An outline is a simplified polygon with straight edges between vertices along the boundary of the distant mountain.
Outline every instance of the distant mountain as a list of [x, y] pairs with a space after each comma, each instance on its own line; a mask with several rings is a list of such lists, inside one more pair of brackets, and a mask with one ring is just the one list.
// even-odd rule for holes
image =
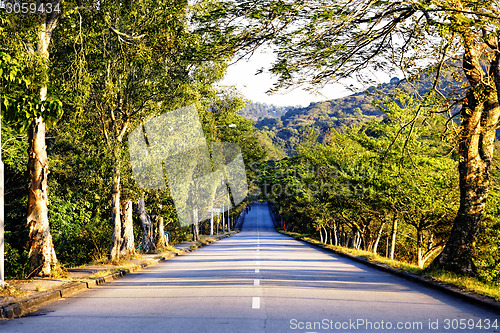
[[268, 104], [264, 103], [253, 102], [249, 102], [237, 113], [246, 118], [257, 121], [266, 118], [279, 118], [286, 114], [286, 113], [291, 107], [282, 107]]
[[338, 128], [346, 126], [351, 126], [377, 118], [382, 119], [383, 113], [369, 103], [373, 102], [373, 97], [366, 95], [355, 95], [335, 100], [313, 103], [307, 107], [290, 109], [287, 113], [280, 118], [265, 118], [256, 122], [255, 127], [272, 138], [273, 143], [282, 149], [289, 155], [293, 155], [295, 151], [295, 147], [299, 143], [302, 131], [308, 128], [313, 128], [317, 134], [320, 141], [323, 139], [325, 134], [332, 128]]
[[271, 138], [274, 144], [290, 155], [294, 155], [296, 146], [300, 142], [301, 133], [304, 129], [313, 128], [321, 142], [326, 134], [331, 128], [340, 128], [346, 126], [353, 126], [374, 119], [382, 119], [383, 114], [378, 108], [373, 105], [374, 101], [380, 100], [382, 96], [386, 96], [397, 87], [400, 81], [398, 78], [394, 78], [390, 83], [380, 85], [377, 89], [351, 95], [346, 97], [320, 102], [311, 103], [308, 107], [294, 107], [282, 108], [287, 111], [280, 117], [270, 117], [262, 118], [254, 124], [257, 129]]
[[[374, 105], [395, 93], [397, 88], [415, 92], [421, 96], [425, 95], [433, 86], [434, 74], [430, 69], [429, 73], [422, 73], [412, 78], [411, 81], [401, 80], [395, 77], [388, 83], [381, 84], [376, 87], [372, 87], [363, 92], [337, 99], [313, 103], [306, 107], [277, 107], [270, 105], [258, 103], [250, 103], [239, 113], [245, 117], [256, 120], [255, 127], [263, 134], [269, 137], [275, 145], [289, 155], [295, 154], [297, 145], [304, 130], [312, 128], [318, 136], [318, 140], [322, 141], [326, 133], [332, 128], [350, 127], [374, 119], [383, 119], [384, 113]], [[453, 76], [457, 71], [457, 66], [450, 62], [447, 70], [442, 73], [439, 89], [445, 94], [449, 95], [454, 94], [459, 96], [462, 90], [461, 86], [462, 82], [458, 82]]]

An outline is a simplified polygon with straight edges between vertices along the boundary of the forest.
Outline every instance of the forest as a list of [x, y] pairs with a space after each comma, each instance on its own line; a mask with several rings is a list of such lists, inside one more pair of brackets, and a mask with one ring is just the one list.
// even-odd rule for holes
[[[150, 230], [169, 230], [175, 242], [198, 236], [198, 225], [182, 227], [175, 209], [172, 189], [144, 189], [134, 177], [127, 142], [133, 130], [146, 134], [145, 122], [191, 105], [197, 112], [205, 142], [232, 142], [240, 146], [252, 195], [231, 213], [235, 215], [260, 191], [260, 199], [272, 202], [282, 216], [285, 230], [313, 235], [322, 241], [416, 263], [420, 267], [474, 276], [498, 285], [500, 235], [497, 128], [500, 115], [500, 44], [498, 40], [500, 10], [496, 1], [404, 2], [387, 1], [361, 2], [354, 8], [345, 0], [325, 6], [321, 0], [286, 2], [279, 0], [204, 0], [196, 1], [154, 0], [93, 2], [53, 0], [50, 13], [35, 7], [33, 13], [3, 12], [0, 18], [0, 66], [2, 121], [2, 159], [5, 164], [5, 244], [7, 277], [51, 276], [56, 269], [102, 259], [115, 260], [135, 252], [128, 239], [154, 242]], [[305, 108], [279, 108], [255, 103], [246, 105], [246, 99], [233, 89], [218, 87], [230, 62], [253, 54], [258, 47], [271, 43], [277, 59], [270, 67], [278, 82], [271, 92], [303, 85], [318, 86], [354, 78], [370, 88], [341, 99], [314, 103]], [[193, 157], [185, 166], [186, 177], [194, 179], [203, 172]], [[388, 84], [375, 84], [369, 74], [378, 71], [395, 74]], [[155, 147], [156, 142], [145, 141], [145, 146]]]
[[250, 120], [259, 121], [266, 118], [280, 118], [286, 114], [288, 110], [293, 107], [281, 107], [264, 103], [254, 102], [249, 101], [245, 106], [238, 111], [238, 114]]
[[[389, 135], [389, 144], [384, 154], [378, 156], [380, 164], [389, 160], [391, 150], [401, 140], [400, 156], [388, 168], [404, 175], [405, 168], [411, 170], [420, 166], [413, 156], [423, 146], [418, 141], [414, 148], [411, 143], [421, 123], [427, 126], [434, 123], [434, 116], [440, 115], [447, 133], [453, 132], [453, 147], [443, 156], [454, 158], [458, 183], [458, 198], [447, 202], [456, 202], [453, 212], [450, 231], [444, 245], [428, 266], [428, 270], [444, 270], [471, 276], [478, 276], [477, 244], [495, 194], [496, 133], [500, 116], [500, 43], [498, 39], [500, 11], [498, 1], [376, 1], [351, 1], [325, 2], [313, 0], [298, 2], [267, 1], [260, 3], [248, 0], [237, 4], [230, 1], [223, 2], [223, 10], [213, 12], [217, 21], [209, 27], [232, 32], [231, 44], [239, 46], [251, 54], [255, 43], [263, 44], [270, 35], [277, 59], [269, 68], [278, 79], [271, 91], [286, 90], [297, 86], [320, 87], [333, 82], [355, 80], [373, 88], [377, 71], [404, 78], [404, 84], [412, 86], [415, 80], [431, 72], [429, 89], [420, 89], [418, 85], [406, 91], [407, 97], [392, 96], [392, 101], [382, 101], [388, 111], [392, 103], [399, 107], [409, 103], [414, 111], [411, 118], [402, 118], [395, 135]], [[417, 260], [421, 267], [426, 256], [421, 244], [425, 239], [422, 224], [437, 223], [448, 215], [444, 205], [441, 210], [432, 210], [418, 218], [408, 217], [417, 227]], [[339, 215], [356, 229], [347, 244], [369, 248], [368, 237], [361, 236], [365, 228], [345, 211]], [[404, 214], [411, 206], [420, 204], [411, 197], [402, 196], [402, 203], [390, 202], [398, 214]], [[424, 185], [432, 184], [433, 172], [428, 172], [429, 178], [419, 183], [416, 174], [410, 177], [411, 184], [424, 193]], [[368, 152], [380, 149], [377, 141], [366, 140]], [[448, 74], [459, 84], [458, 89], [446, 84]], [[334, 130], [326, 132], [322, 143], [327, 147], [332, 135]], [[436, 242], [434, 233], [428, 236], [429, 251]], [[357, 151], [348, 163], [353, 166], [362, 151]], [[364, 225], [371, 223], [372, 217], [362, 216]], [[326, 206], [333, 200], [312, 200]], [[434, 160], [424, 157], [422, 164], [434, 164]], [[285, 148], [292, 154], [297, 142]], [[361, 204], [355, 200], [348, 203], [347, 208]], [[304, 125], [314, 124], [315, 119], [305, 119]], [[429, 194], [422, 199], [434, 203]], [[284, 177], [285, 181], [295, 181], [293, 177]], [[381, 168], [381, 176], [390, 173]], [[303, 187], [298, 186], [299, 191], [308, 193]], [[381, 211], [368, 207], [370, 212]], [[323, 160], [331, 160], [329, 153]], [[289, 138], [297, 133], [285, 134]], [[312, 131], [312, 136], [322, 134]], [[396, 176], [389, 179], [400, 181]], [[312, 179], [322, 179], [317, 175]], [[324, 208], [321, 212], [331, 212]]]
[[[399, 91], [394, 99], [386, 99], [379, 109], [383, 116], [381, 120], [375, 119], [350, 126], [331, 128], [320, 143], [316, 131], [312, 128], [304, 133], [297, 145], [297, 154], [281, 160], [254, 165], [263, 196], [273, 203], [282, 219], [283, 227], [288, 231], [312, 236], [323, 243], [368, 251], [381, 256], [415, 264], [421, 268], [426, 267], [442, 250], [450, 234], [459, 201], [458, 176], [456, 172], [458, 158], [454, 146], [456, 138], [454, 132], [446, 129], [447, 120], [439, 114], [433, 117], [417, 116], [419, 101], [407, 92]], [[479, 275], [483, 281], [496, 284], [500, 283], [500, 259], [499, 255], [500, 225], [499, 205], [500, 147], [497, 141], [492, 177], [493, 186], [480, 230], [476, 247], [475, 259]], [[413, 117], [418, 117], [415, 128], [401, 131], [401, 126]]]
[[[108, 1], [103, 3], [64, 2], [64, 10], [48, 15], [20, 15], [13, 13], [0, 16], [0, 64], [2, 120], [2, 158], [5, 168], [5, 278], [24, 278], [36, 276], [49, 276], [62, 267], [70, 267], [108, 258], [115, 260], [134, 253], [140, 244], [165, 244], [158, 230], [166, 230], [171, 236], [171, 244], [193, 238], [191, 227], [180, 224], [169, 190], [142, 189], [133, 178], [127, 142], [129, 134], [145, 120], [190, 105], [197, 110], [207, 142], [233, 142], [240, 146], [245, 163], [265, 160], [266, 152], [253, 130], [252, 123], [235, 113], [245, 104], [244, 98], [230, 89], [216, 89], [214, 83], [221, 79], [227, 65], [228, 55], [216, 52], [205, 43], [200, 33], [189, 30], [188, 3], [183, 1], [158, 0], [133, 2]], [[126, 238], [125, 231], [133, 228], [132, 243]], [[231, 211], [232, 218], [238, 215], [244, 203]], [[150, 233], [151, 227], [143, 223], [154, 225], [154, 235]]]

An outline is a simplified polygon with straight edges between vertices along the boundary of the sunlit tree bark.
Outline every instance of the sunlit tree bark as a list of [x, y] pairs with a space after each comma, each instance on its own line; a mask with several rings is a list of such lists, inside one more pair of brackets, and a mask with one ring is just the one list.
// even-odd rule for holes
[[[30, 270], [30, 274], [43, 276], [50, 275], [52, 268], [57, 264], [57, 260], [51, 235], [48, 217], [48, 201], [47, 178], [49, 173], [48, 162], [45, 139], [45, 124], [43, 118], [39, 116], [33, 119], [28, 132], [29, 145], [28, 158], [29, 183], [28, 186], [28, 212], [27, 223], [29, 230], [29, 252], [28, 257]], [[47, 66], [49, 59], [49, 48], [51, 41], [52, 35], [58, 24], [60, 12], [54, 12], [51, 14], [44, 13], [41, 18], [41, 24], [39, 29], [36, 53], [42, 60], [42, 66]], [[47, 83], [43, 81], [40, 91], [40, 100], [42, 103], [47, 100]], [[60, 1], [52, 1], [52, 5], [60, 4]]]

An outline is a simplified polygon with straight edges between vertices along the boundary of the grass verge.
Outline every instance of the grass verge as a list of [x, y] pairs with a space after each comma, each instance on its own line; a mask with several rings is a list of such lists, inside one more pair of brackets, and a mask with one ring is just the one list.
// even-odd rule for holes
[[0, 286], [0, 304], [2, 300], [1, 298], [14, 297], [19, 297], [24, 295], [28, 293], [27, 291], [23, 291], [20, 289], [12, 285], [7, 284], [4, 286]]
[[443, 271], [438, 271], [428, 272], [414, 264], [391, 259], [383, 257], [368, 251], [358, 250], [343, 247], [324, 244], [308, 235], [289, 232], [278, 231], [296, 239], [307, 240], [324, 246], [335, 251], [355, 257], [362, 258], [378, 264], [382, 264], [401, 271], [411, 273], [431, 279], [439, 283], [451, 285], [466, 291], [493, 298], [497, 301], [500, 301], [500, 285], [485, 282], [473, 277], [464, 276], [449, 272]]
[[140, 266], [129, 262], [114, 268], [103, 270], [98, 271], [88, 277], [89, 279], [93, 279], [103, 277], [125, 269], [129, 269]]

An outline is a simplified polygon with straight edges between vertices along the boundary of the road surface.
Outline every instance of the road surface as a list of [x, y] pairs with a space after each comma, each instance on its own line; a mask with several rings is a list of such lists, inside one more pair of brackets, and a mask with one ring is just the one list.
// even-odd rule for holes
[[113, 282], [46, 306], [32, 316], [0, 322], [0, 332], [71, 332], [187, 332], [367, 332], [500, 332], [495, 326], [495, 319], [500, 326], [500, 316], [446, 295], [334, 255], [280, 234], [273, 229], [267, 205], [254, 205], [247, 217], [241, 233], [167, 262], [130, 275]]

